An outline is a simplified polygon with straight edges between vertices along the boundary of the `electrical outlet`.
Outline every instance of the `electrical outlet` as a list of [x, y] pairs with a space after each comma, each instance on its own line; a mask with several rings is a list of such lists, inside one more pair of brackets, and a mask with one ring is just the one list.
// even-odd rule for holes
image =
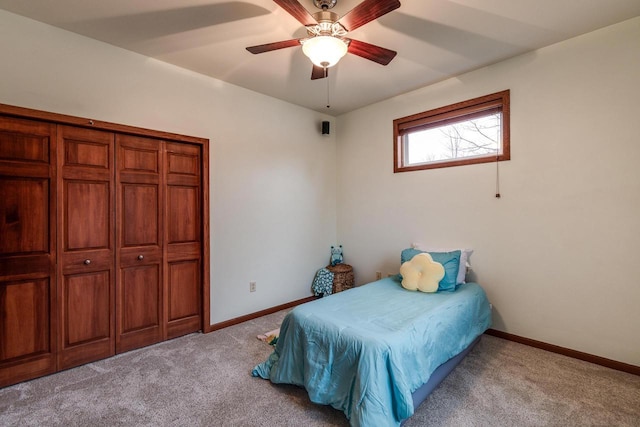
[[256, 292], [256, 283], [255, 281], [251, 281], [250, 283], [249, 281], [249, 288], [250, 292]]
[[382, 279], [382, 272], [378, 271], [376, 273], [376, 280], [378, 280]]

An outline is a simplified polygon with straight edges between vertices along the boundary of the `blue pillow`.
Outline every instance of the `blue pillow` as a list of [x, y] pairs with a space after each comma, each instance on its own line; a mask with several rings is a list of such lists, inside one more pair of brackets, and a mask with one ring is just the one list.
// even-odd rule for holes
[[[438, 291], [454, 291], [456, 287], [461, 254], [460, 249], [455, 251], [447, 252], [428, 252], [431, 256], [433, 260], [443, 265], [445, 272], [445, 276], [439, 283]], [[401, 264], [412, 259], [415, 255], [428, 251], [422, 251], [417, 249], [409, 248], [402, 251], [401, 256]]]

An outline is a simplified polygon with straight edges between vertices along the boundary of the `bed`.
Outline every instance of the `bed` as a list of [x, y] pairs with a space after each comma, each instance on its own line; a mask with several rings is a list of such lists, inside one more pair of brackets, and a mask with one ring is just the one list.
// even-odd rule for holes
[[491, 323], [491, 309], [484, 290], [476, 283], [459, 284], [452, 292], [427, 293], [410, 291], [403, 288], [398, 277], [390, 277], [355, 288], [296, 307], [285, 317], [275, 349], [268, 359], [254, 368], [251, 374], [279, 383], [294, 384], [305, 388], [312, 402], [331, 406], [344, 412], [352, 426], [397, 426], [412, 415], [417, 406], [471, 349]]

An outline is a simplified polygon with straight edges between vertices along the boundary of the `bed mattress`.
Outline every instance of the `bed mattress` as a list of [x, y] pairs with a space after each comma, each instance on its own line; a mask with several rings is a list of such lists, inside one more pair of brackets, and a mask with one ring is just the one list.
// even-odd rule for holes
[[251, 374], [279, 383], [295, 384], [305, 388], [313, 402], [332, 406], [344, 412], [352, 426], [392, 426], [411, 416], [414, 410], [412, 393], [428, 381], [435, 369], [464, 350], [491, 325], [491, 309], [484, 290], [476, 283], [461, 284], [454, 292], [423, 293], [405, 290], [394, 276], [295, 307], [284, 319], [275, 350], [266, 361], [256, 366]]

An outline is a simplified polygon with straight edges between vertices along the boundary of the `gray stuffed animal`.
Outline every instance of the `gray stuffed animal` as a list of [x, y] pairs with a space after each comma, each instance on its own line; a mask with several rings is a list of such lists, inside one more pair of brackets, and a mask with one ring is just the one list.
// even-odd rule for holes
[[343, 252], [342, 245], [338, 247], [331, 246], [331, 251], [330, 264], [333, 266], [339, 264], [343, 262]]

